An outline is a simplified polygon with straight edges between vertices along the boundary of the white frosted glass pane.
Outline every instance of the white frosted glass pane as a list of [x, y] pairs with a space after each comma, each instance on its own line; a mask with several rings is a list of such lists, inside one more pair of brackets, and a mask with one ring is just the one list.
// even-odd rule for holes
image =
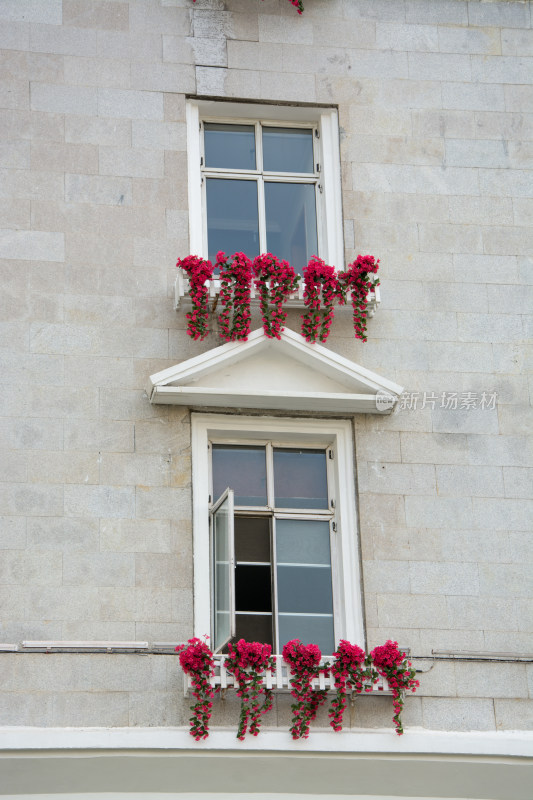
[[297, 563], [330, 565], [330, 531], [328, 522], [319, 520], [294, 520], [276, 519], [276, 550], [278, 563]]
[[252, 259], [259, 254], [259, 238], [257, 192], [257, 184], [255, 180], [239, 180], [208, 178], [206, 182], [208, 240], [208, 257], [214, 263], [217, 253], [221, 250], [229, 255], [238, 252], [243, 252]]
[[328, 614], [333, 612], [331, 577], [331, 570], [327, 567], [304, 566], [300, 567], [277, 565], [278, 608], [279, 612], [318, 614]]
[[231, 578], [230, 574], [231, 562], [230, 505], [228, 497], [213, 514], [214, 570], [215, 620], [214, 641], [215, 650], [219, 649], [231, 636]]
[[275, 506], [279, 508], [303, 508], [328, 509], [326, 453], [322, 450], [274, 449]]
[[204, 123], [204, 137], [205, 163], [207, 168], [215, 168], [255, 170], [256, 166], [255, 149], [255, 131], [254, 126], [242, 125], [230, 125], [214, 123]]
[[315, 189], [314, 184], [304, 184], [277, 182], [265, 182], [265, 199], [267, 250], [281, 259], [287, 260], [300, 274], [313, 255], [318, 255], [316, 212]]
[[263, 167], [265, 171], [301, 173], [314, 173], [313, 152], [313, 129], [279, 128], [264, 126], [263, 131]]
[[305, 644], [316, 644], [320, 649], [323, 655], [331, 655], [335, 649], [333, 617], [315, 617], [311, 616], [307, 617], [294, 615], [280, 615], [278, 619], [279, 643], [279, 652], [281, 652], [284, 644], [289, 641], [296, 638], [300, 639]]

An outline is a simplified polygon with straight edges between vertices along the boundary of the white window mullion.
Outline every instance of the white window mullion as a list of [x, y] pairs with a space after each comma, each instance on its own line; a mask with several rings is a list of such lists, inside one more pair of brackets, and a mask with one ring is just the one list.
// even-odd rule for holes
[[259, 250], [260, 254], [267, 252], [266, 220], [265, 200], [264, 189], [264, 180], [261, 175], [258, 180], [258, 204], [259, 226], [259, 235], [260, 243]]
[[274, 633], [273, 641], [274, 645], [274, 652], [281, 654], [279, 638], [278, 611], [278, 600], [277, 577], [277, 563], [276, 540], [276, 519], [274, 516], [272, 519], [272, 589], [273, 611]]

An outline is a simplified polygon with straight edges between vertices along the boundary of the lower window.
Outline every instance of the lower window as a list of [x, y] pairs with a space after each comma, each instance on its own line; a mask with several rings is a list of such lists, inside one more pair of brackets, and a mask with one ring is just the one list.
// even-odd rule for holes
[[242, 638], [271, 644], [274, 652], [280, 653], [286, 641], [297, 638], [318, 645], [324, 654], [331, 654], [342, 637], [364, 645], [362, 627], [350, 423], [338, 421], [253, 418], [194, 414], [193, 419], [193, 469], [195, 589], [195, 631], [198, 636], [210, 632], [212, 648], [222, 652], [229, 641]]

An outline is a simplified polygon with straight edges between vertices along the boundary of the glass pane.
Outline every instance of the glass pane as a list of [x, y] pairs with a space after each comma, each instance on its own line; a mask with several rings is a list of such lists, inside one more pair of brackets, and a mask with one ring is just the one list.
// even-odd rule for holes
[[312, 643], [317, 645], [320, 649], [323, 655], [330, 655], [335, 651], [333, 617], [322, 617], [287, 615], [280, 615], [278, 620], [280, 653], [286, 641], [298, 638], [305, 644]]
[[331, 570], [327, 567], [299, 567], [278, 565], [277, 570], [278, 596], [278, 608], [279, 612], [318, 614], [328, 614], [333, 612], [331, 577]]
[[241, 611], [272, 612], [271, 580], [271, 570], [270, 565], [236, 565], [235, 572], [236, 610]]
[[207, 178], [206, 183], [208, 244], [208, 257], [214, 263], [216, 259], [216, 254], [221, 250], [230, 255], [236, 252], [243, 252], [252, 259], [259, 254], [259, 239], [257, 193], [257, 184], [255, 180], [239, 180]]
[[264, 171], [303, 173], [314, 173], [313, 146], [313, 129], [283, 128], [265, 127], [263, 129], [263, 167]]
[[330, 536], [329, 525], [328, 521], [310, 520], [286, 520], [276, 519], [276, 557], [278, 563], [307, 564], [315, 564], [330, 565]]
[[326, 468], [326, 453], [322, 450], [279, 449], [274, 448], [274, 474], [275, 506], [281, 508], [301, 508], [328, 509], [327, 473]]
[[212, 452], [213, 490], [214, 497], [219, 496], [229, 484], [233, 489], [235, 505], [265, 506], [267, 502], [266, 487], [266, 463], [265, 448], [260, 446], [213, 445]]
[[246, 125], [231, 125], [211, 123], [204, 123], [204, 129], [205, 167], [234, 169], [255, 170], [256, 166], [255, 145], [255, 131], [254, 126]]
[[214, 593], [214, 648], [216, 652], [232, 637], [232, 604], [233, 542], [233, 501], [232, 492], [228, 492], [228, 496], [212, 515], [214, 564], [213, 569]]
[[281, 259], [287, 260], [297, 272], [302, 273], [303, 267], [306, 266], [312, 255], [316, 255], [318, 251], [315, 191], [315, 185], [278, 182], [265, 182], [265, 198], [267, 250]]
[[237, 614], [236, 619], [236, 637], [237, 641], [242, 638], [249, 642], [255, 641], [267, 644], [273, 646], [272, 623], [272, 614], [265, 615]]
[[271, 558], [270, 537], [270, 524], [269, 519], [262, 517], [235, 517], [235, 553], [236, 561], [249, 562], [270, 562]]

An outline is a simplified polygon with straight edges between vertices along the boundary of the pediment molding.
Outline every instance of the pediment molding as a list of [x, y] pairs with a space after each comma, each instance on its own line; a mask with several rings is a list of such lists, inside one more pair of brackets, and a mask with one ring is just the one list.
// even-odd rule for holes
[[256, 408], [260, 409], [355, 413], [390, 413], [403, 390], [401, 386], [339, 355], [319, 344], [310, 344], [299, 334], [289, 329], [283, 331], [280, 339], [270, 339], [259, 329], [250, 334], [247, 341], [226, 343], [151, 376], [147, 386], [148, 395], [152, 403], [194, 406]]

